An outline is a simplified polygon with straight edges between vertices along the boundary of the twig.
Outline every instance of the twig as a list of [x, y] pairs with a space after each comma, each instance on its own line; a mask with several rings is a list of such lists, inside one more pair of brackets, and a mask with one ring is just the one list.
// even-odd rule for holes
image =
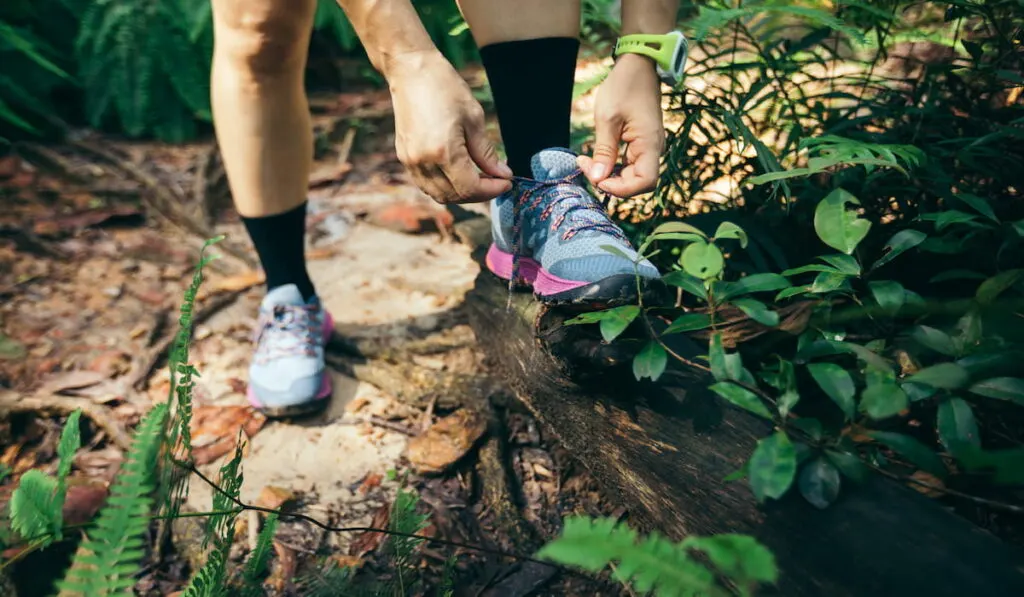
[[387, 420], [377, 416], [371, 416], [367, 417], [356, 417], [338, 422], [343, 425], [361, 425], [366, 424], [390, 430], [411, 437], [417, 436], [416, 432], [405, 425]]
[[942, 486], [937, 486], [921, 480], [900, 475], [884, 469], [864, 459], [860, 459], [871, 468], [885, 476], [891, 479], [903, 482], [908, 482], [924, 488], [946, 494], [955, 497], [967, 500], [978, 504], [1018, 514], [1024, 514], [1024, 506], [1015, 505], [988, 499], [968, 494]]
[[[208, 227], [195, 221], [183, 212], [181, 206], [185, 204], [185, 199], [172, 191], [149, 172], [99, 145], [85, 140], [69, 138], [67, 142], [74, 148], [99, 159], [120, 170], [124, 176], [136, 181], [150, 191], [150, 198], [146, 202], [158, 216], [189, 234], [200, 237], [205, 241], [215, 233]], [[253, 257], [248, 253], [228, 243], [222, 243], [218, 246], [226, 253], [239, 260], [251, 269], [256, 269], [258, 265]], [[143, 199], [148, 196], [144, 192]]]
[[[178, 333], [176, 328], [167, 333], [149, 349], [145, 356], [139, 360], [137, 365], [125, 381], [128, 387], [141, 391], [145, 386], [152, 372], [169, 353]], [[231, 290], [209, 297], [201, 307], [193, 313], [192, 320], [194, 326], [207, 320], [217, 312], [230, 305], [242, 294], [245, 290]]]
[[267, 514], [276, 514], [281, 518], [289, 518], [306, 522], [328, 532], [347, 533], [377, 533], [404, 538], [417, 539], [432, 543], [530, 562], [558, 569], [562, 571], [576, 575], [581, 575], [578, 571], [547, 561], [520, 554], [505, 551], [498, 549], [490, 549], [475, 545], [435, 537], [392, 530], [365, 526], [353, 527], [338, 527], [330, 525], [310, 516], [296, 512], [278, 510], [245, 503], [235, 496], [226, 491], [190, 463], [174, 460], [174, 464], [195, 475], [213, 490], [243, 510], [251, 510]]
[[126, 451], [130, 449], [132, 441], [129, 435], [122, 425], [109, 413], [108, 409], [84, 398], [55, 395], [27, 395], [5, 390], [0, 390], [0, 415], [6, 415], [30, 412], [54, 412], [63, 415], [68, 415], [75, 411], [79, 410], [107, 435], [114, 444]]

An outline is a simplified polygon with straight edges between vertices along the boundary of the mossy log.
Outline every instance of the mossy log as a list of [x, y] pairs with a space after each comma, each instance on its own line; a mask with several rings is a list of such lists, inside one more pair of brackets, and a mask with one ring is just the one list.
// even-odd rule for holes
[[[709, 381], [701, 370], [677, 367], [665, 373], [658, 385], [634, 382], [629, 366], [630, 349], [600, 343], [593, 326], [561, 326], [566, 315], [541, 308], [530, 294], [516, 294], [509, 305], [506, 284], [482, 269], [466, 300], [470, 322], [494, 372], [510, 387], [544, 425], [596, 478], [610, 497], [629, 508], [632, 520], [648, 531], [655, 530], [672, 538], [730, 532], [754, 535], [775, 553], [781, 572], [780, 583], [769, 593], [795, 597], [1016, 596], [1024, 595], [1024, 553], [947, 510], [938, 503], [895, 482], [878, 476], [857, 487], [845, 487], [838, 502], [820, 511], [793, 493], [779, 501], [759, 505], [745, 483], [722, 480], [742, 466], [760, 439], [771, 432], [770, 423], [726, 405], [706, 390]], [[479, 263], [490, 240], [485, 218], [458, 223], [455, 234], [474, 248]], [[676, 335], [672, 349], [690, 359], [704, 352], [705, 343]]]

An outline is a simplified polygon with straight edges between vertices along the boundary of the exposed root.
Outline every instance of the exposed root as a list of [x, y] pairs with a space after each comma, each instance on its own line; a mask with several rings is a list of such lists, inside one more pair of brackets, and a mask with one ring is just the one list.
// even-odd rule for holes
[[24, 413], [51, 413], [66, 416], [78, 409], [107, 435], [111, 442], [126, 451], [131, 447], [131, 437], [119, 421], [104, 407], [84, 398], [55, 395], [23, 394], [6, 390], [0, 390], [0, 416]]

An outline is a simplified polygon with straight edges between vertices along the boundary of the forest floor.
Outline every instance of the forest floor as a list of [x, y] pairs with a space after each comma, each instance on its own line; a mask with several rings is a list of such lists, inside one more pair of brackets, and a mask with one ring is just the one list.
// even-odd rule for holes
[[[53, 467], [57, 437], [68, 412], [84, 407], [83, 447], [76, 458], [65, 520], [86, 521], [101, 507], [135, 424], [150, 407], [168, 398], [166, 359], [181, 302], [206, 233], [228, 235], [213, 251], [224, 256], [209, 266], [199, 300], [190, 360], [201, 374], [195, 389], [194, 454], [199, 469], [211, 477], [232, 451], [240, 431], [246, 442], [241, 500], [261, 506], [291, 508], [331, 526], [384, 526], [396, 489], [403, 483], [418, 491], [421, 511], [430, 515], [427, 532], [442, 539], [510, 551], [524, 544], [510, 539], [485, 498], [489, 486], [477, 456], [487, 425], [479, 406], [503, 392], [496, 384], [462, 399], [430, 386], [411, 390], [371, 367], [377, 360], [389, 372], [486, 378], [486, 369], [460, 308], [478, 270], [467, 249], [451, 238], [451, 216], [411, 185], [396, 157], [389, 101], [385, 90], [368, 90], [312, 97], [318, 152], [309, 188], [308, 263], [320, 296], [337, 321], [336, 338], [342, 346], [379, 347], [368, 369], [333, 347], [335, 393], [327, 411], [312, 419], [268, 421], [248, 406], [244, 398], [252, 328], [263, 289], [244, 231], [230, 204], [212, 140], [177, 146], [125, 141], [86, 131], [60, 146], [28, 146], [19, 154], [0, 159], [0, 296], [0, 415], [0, 463], [13, 471], [0, 489], [4, 501], [24, 470]], [[556, 534], [564, 514], [610, 514], [591, 477], [546, 437], [529, 414], [504, 401], [500, 412], [501, 456], [520, 515], [533, 536], [532, 548]], [[553, 569], [429, 543], [421, 552], [425, 579], [430, 587], [448, 556], [457, 555], [457, 595], [619, 595], [617, 584], [555, 574]], [[267, 594], [301, 594], [302, 577], [330, 562], [373, 570], [381, 562], [379, 534], [326, 532], [305, 521], [283, 521], [275, 540]], [[174, 525], [174, 551], [153, 564], [138, 586], [144, 595], [173, 595], [203, 556], [187, 526]], [[11, 568], [19, 597], [42, 595], [71, 550], [57, 546], [26, 557]], [[209, 511], [212, 488], [193, 477], [184, 511]], [[235, 556], [239, 561], [249, 552], [259, 516], [240, 517]]]

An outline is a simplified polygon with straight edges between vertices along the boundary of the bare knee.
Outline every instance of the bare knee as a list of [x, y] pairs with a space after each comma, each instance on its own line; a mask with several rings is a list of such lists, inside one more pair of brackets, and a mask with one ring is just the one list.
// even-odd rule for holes
[[215, 41], [215, 58], [228, 62], [246, 76], [251, 77], [256, 81], [288, 75], [298, 75], [304, 67], [315, 8], [315, 0], [213, 0]]

